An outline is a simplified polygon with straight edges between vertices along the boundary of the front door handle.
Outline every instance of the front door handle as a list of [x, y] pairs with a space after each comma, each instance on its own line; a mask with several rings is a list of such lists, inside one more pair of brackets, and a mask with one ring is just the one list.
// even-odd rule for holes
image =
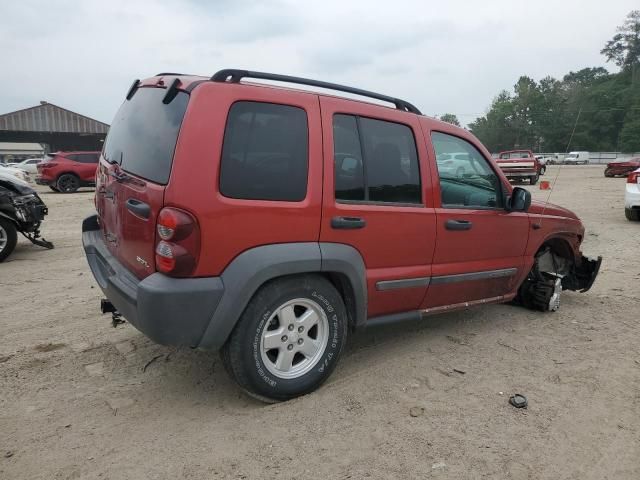
[[126, 208], [135, 215], [142, 218], [147, 219], [149, 218], [151, 211], [150, 205], [135, 199], [131, 198], [126, 201]]
[[451, 219], [446, 221], [445, 226], [446, 230], [455, 230], [459, 231], [464, 230], [470, 230], [472, 227], [472, 222], [465, 220], [453, 220]]
[[331, 220], [331, 227], [335, 229], [360, 229], [366, 227], [366, 222], [363, 218], [357, 217], [333, 217]]

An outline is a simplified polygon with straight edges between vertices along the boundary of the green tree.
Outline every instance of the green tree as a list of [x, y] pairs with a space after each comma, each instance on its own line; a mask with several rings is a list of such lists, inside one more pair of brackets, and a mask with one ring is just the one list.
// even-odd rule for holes
[[624, 23], [617, 28], [617, 32], [612, 39], [607, 42], [601, 53], [610, 61], [622, 68], [637, 67], [640, 63], [640, 10], [634, 10], [629, 13]]
[[440, 120], [444, 122], [449, 123], [456, 126], [461, 126], [460, 122], [455, 114], [445, 113], [439, 117]]

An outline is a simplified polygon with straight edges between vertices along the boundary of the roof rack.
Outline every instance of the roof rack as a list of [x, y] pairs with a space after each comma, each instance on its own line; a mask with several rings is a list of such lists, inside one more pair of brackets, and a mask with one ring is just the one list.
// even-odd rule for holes
[[376, 99], [394, 104], [397, 109], [404, 111], [421, 115], [420, 110], [410, 103], [400, 99], [377, 93], [333, 83], [285, 75], [235, 69], [223, 69], [214, 74], [211, 78], [212, 81], [219, 82], [239, 83], [242, 78], [251, 78], [285, 82], [312, 86], [339, 91]]

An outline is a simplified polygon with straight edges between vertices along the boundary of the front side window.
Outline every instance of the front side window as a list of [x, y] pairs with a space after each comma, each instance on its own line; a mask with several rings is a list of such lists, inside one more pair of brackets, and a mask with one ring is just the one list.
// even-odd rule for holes
[[340, 114], [334, 116], [333, 124], [334, 142], [335, 188], [336, 200], [410, 204], [421, 204], [420, 172], [417, 151], [413, 134], [408, 126], [397, 123], [349, 115]]
[[306, 197], [308, 164], [308, 126], [306, 111], [297, 107], [259, 102], [242, 101], [234, 104], [230, 109], [225, 130], [220, 173], [220, 192], [227, 197], [241, 199], [284, 201], [301, 201]]
[[500, 180], [487, 161], [477, 148], [467, 141], [454, 136], [438, 132], [432, 132], [432, 140], [435, 152], [440, 184], [442, 206], [446, 208], [500, 208], [502, 204]]

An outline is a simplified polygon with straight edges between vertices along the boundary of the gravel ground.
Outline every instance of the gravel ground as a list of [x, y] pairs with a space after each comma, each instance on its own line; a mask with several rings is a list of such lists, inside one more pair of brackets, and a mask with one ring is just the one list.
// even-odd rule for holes
[[[601, 167], [562, 167], [550, 200], [577, 211], [586, 225], [585, 253], [605, 256], [599, 279], [588, 294], [564, 293], [559, 312], [540, 314], [505, 304], [431, 317], [421, 322], [372, 330], [354, 336], [338, 368], [318, 392], [283, 404], [265, 405], [248, 398], [227, 377], [216, 353], [171, 349], [153, 344], [128, 324], [113, 329], [108, 318], [99, 314], [99, 293], [85, 261], [80, 238], [80, 220], [92, 212], [92, 191], [63, 195], [40, 189], [51, 212], [44, 225], [44, 236], [57, 245], [49, 252], [21, 240], [15, 253], [0, 267], [0, 479], [11, 479], [340, 478], [389, 478], [640, 479], [640, 333], [638, 327], [640, 266], [637, 262], [640, 226], [624, 220], [622, 179], [604, 179]], [[530, 407], [519, 411], [508, 405], [508, 395], [517, 392], [527, 395]], [[548, 193], [532, 187], [534, 198], [544, 199]], [[545, 179], [553, 179], [559, 167], [550, 167]]]

